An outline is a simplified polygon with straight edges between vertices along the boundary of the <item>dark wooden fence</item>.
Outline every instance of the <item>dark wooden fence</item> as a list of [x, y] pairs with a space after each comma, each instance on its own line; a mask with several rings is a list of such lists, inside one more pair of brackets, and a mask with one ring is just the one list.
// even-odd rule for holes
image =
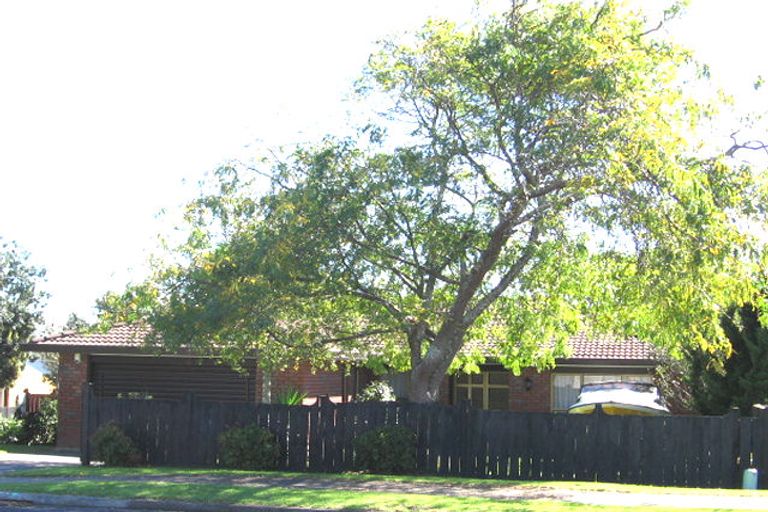
[[276, 433], [282, 447], [281, 470], [335, 472], [355, 469], [353, 441], [360, 433], [382, 425], [404, 425], [416, 431], [418, 471], [424, 474], [468, 476], [520, 480], [575, 480], [706, 487], [739, 487], [743, 468], [759, 467], [761, 488], [768, 488], [768, 412], [747, 418], [733, 413], [719, 417], [681, 416], [657, 417], [524, 413], [480, 410], [462, 406], [425, 405], [401, 403], [360, 403], [334, 404], [324, 399], [312, 406], [205, 402], [189, 396], [183, 401], [121, 399], [96, 397], [89, 388], [84, 392], [82, 452], [83, 463], [90, 463], [90, 435], [107, 422], [117, 422], [141, 447], [149, 465], [214, 466], [218, 464], [217, 439], [226, 428], [256, 423]]

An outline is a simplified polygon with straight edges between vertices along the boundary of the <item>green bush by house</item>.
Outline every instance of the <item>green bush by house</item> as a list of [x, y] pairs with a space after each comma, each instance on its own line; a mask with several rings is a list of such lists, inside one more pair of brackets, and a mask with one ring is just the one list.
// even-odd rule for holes
[[356, 401], [361, 402], [388, 402], [395, 401], [397, 398], [391, 385], [384, 381], [373, 381], [360, 392], [356, 397]]
[[254, 424], [243, 427], [234, 427], [226, 431], [219, 436], [220, 461], [222, 465], [233, 468], [258, 470], [267, 469], [274, 469], [277, 465], [280, 455], [280, 447], [275, 434]]
[[39, 445], [54, 444], [56, 440], [56, 436], [58, 421], [58, 408], [56, 399], [45, 399], [41, 401], [39, 410], [28, 414], [22, 419], [22, 430], [18, 438], [19, 443], [30, 445]]
[[412, 473], [416, 471], [416, 434], [411, 430], [401, 426], [385, 426], [364, 433], [354, 441], [355, 459], [357, 466], [364, 470], [376, 473], [396, 474], [403, 473]]
[[134, 441], [128, 436], [115, 423], [109, 423], [98, 430], [92, 437], [93, 455], [95, 460], [103, 461], [106, 466], [134, 466], [139, 465], [142, 461], [141, 454]]
[[8, 418], [0, 417], [0, 444], [9, 444], [18, 443], [23, 431], [23, 424], [21, 420], [14, 418]]

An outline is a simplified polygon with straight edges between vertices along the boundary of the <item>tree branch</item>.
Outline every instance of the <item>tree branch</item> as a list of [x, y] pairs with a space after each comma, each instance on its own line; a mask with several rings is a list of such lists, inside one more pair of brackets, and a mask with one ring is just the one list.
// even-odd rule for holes
[[529, 262], [533, 256], [536, 242], [540, 233], [538, 228], [535, 224], [531, 230], [523, 253], [508, 270], [502, 277], [495, 287], [480, 299], [472, 309], [468, 311], [464, 317], [464, 321], [465, 325], [471, 325], [511, 284]]
[[[459, 285], [458, 281], [449, 277], [434, 269], [421, 264], [417, 262], [414, 262], [385, 250], [383, 247], [362, 241], [348, 235], [347, 240], [356, 246], [364, 249], [371, 250], [379, 254], [384, 258], [393, 260], [425, 273], [431, 275], [448, 284]], [[364, 237], [369, 238], [365, 235], [364, 228], [358, 225], [358, 229], [360, 229]]]
[[724, 154], [729, 157], [733, 157], [735, 153], [739, 150], [744, 149], [756, 151], [763, 150], [768, 154], [768, 144], [762, 142], [757, 140], [753, 140], [747, 141], [743, 143], [739, 143], [736, 138], [738, 131], [737, 131], [730, 134], [730, 137], [733, 142], [732, 146]]
[[361, 287], [356, 290], [355, 289], [348, 291], [353, 295], [381, 305], [393, 316], [400, 320], [404, 317], [403, 313], [395, 306], [390, 302], [363, 287]]
[[460, 153], [478, 173], [492, 192], [504, 198], [509, 198], [509, 193], [505, 191], [495, 183], [488, 173], [486, 168], [472, 156], [465, 139], [452, 112], [445, 108], [446, 113], [446, 117], [451, 130], [458, 140], [460, 147]]

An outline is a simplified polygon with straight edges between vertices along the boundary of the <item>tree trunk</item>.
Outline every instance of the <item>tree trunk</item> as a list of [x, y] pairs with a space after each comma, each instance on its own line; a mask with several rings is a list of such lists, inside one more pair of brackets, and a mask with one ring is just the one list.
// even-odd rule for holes
[[[414, 339], [409, 339], [412, 366], [410, 378], [409, 399], [414, 402], [421, 403], [436, 402], [439, 398], [440, 386], [451, 363], [463, 344], [463, 340], [469, 326], [496, 297], [486, 300], [480, 300], [476, 311], [467, 312], [471, 302], [486, 276], [497, 262], [502, 249], [509, 238], [510, 226], [518, 219], [524, 204], [520, 203], [515, 209], [502, 218], [493, 231], [487, 246], [483, 251], [481, 256], [470, 271], [462, 278], [457, 295], [425, 357], [420, 360], [420, 353], [414, 353], [414, 347], [418, 346], [420, 352], [425, 330], [412, 330], [410, 334], [415, 335]], [[501, 294], [509, 283], [508, 282], [490, 293]], [[513, 276], [503, 278], [502, 282], [511, 280]], [[534, 228], [531, 234], [537, 233]]]
[[456, 332], [449, 338], [438, 337], [431, 345], [425, 357], [416, 365], [412, 367], [410, 374], [409, 390], [408, 397], [410, 401], [418, 403], [433, 403], [439, 400], [440, 388], [447, 371], [457, 352], [453, 347], [460, 347], [461, 343], [452, 343], [451, 340], [459, 340], [463, 338], [464, 332]]

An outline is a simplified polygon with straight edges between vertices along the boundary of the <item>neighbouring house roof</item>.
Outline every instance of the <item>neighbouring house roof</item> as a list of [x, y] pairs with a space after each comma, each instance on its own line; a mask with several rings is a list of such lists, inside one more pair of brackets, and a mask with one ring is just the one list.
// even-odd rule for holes
[[[67, 332], [34, 340], [25, 345], [26, 350], [42, 352], [84, 352], [98, 354], [113, 353], [137, 353], [148, 352], [144, 341], [151, 330], [145, 326], [122, 324], [114, 327], [108, 331], [83, 333]], [[557, 364], [608, 364], [620, 361], [626, 364], [638, 364], [651, 365], [655, 359], [653, 346], [636, 338], [622, 338], [607, 336], [589, 336], [583, 332], [570, 338], [569, 342], [570, 356], [557, 359]], [[490, 341], [466, 347], [467, 350], [478, 349], [488, 357], [493, 357], [496, 352], [494, 345]]]

